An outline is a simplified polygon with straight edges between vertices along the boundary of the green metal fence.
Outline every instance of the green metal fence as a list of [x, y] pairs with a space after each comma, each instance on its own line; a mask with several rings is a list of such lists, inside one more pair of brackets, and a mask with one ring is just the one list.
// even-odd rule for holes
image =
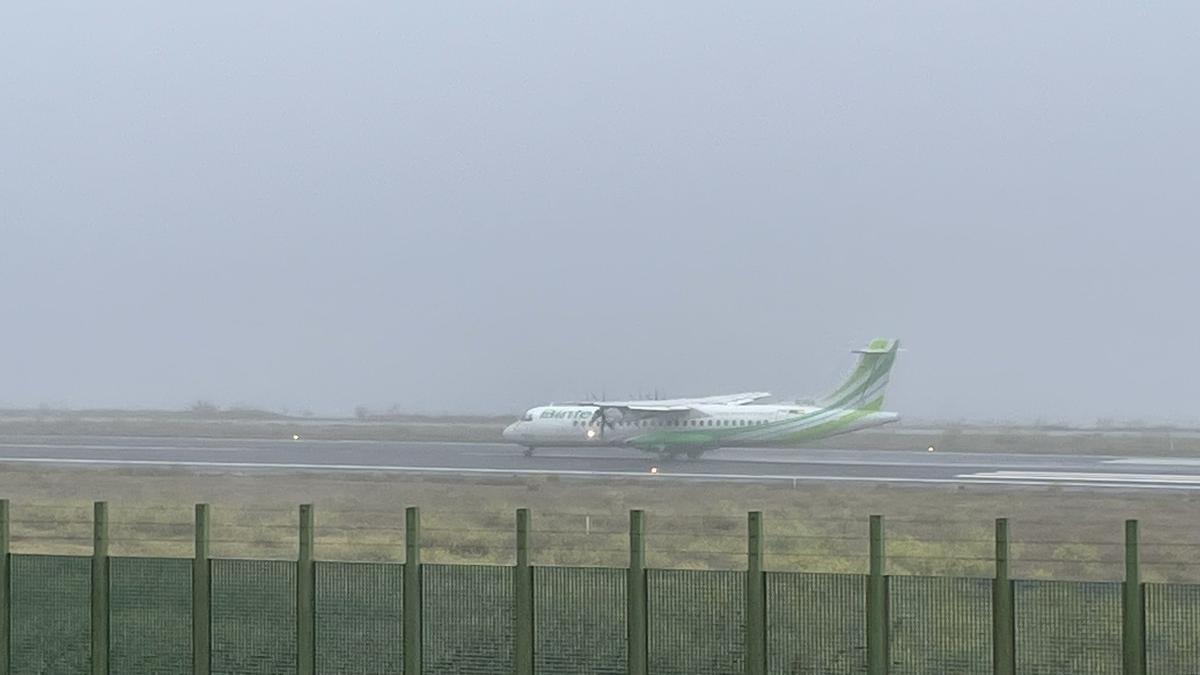
[[515, 566], [421, 564], [419, 513], [413, 508], [406, 516], [405, 564], [314, 561], [313, 509], [304, 506], [299, 516], [299, 557], [295, 561], [208, 559], [206, 507], [197, 507], [196, 559], [108, 557], [106, 506], [96, 504], [92, 557], [15, 554], [8, 550], [8, 504], [0, 499], [0, 673], [241, 673], [396, 673], [670, 675], [877, 673], [1200, 674], [1200, 586], [1140, 582], [1137, 524], [1126, 523], [1125, 582], [1009, 580], [1007, 522], [997, 521], [995, 578], [888, 576], [882, 517], [871, 518], [869, 574], [840, 574], [764, 571], [762, 514], [751, 514], [747, 524], [747, 568], [737, 571], [645, 569], [644, 514], [630, 514], [630, 566], [624, 569], [530, 566], [531, 518], [526, 510], [517, 515]]
[[597, 675], [625, 675], [628, 666], [627, 637], [627, 600], [626, 571], [622, 569], [590, 568], [539, 567], [534, 569], [533, 581], [534, 599], [535, 671], [541, 675], [570, 675], [576, 673], [593, 673]]
[[424, 673], [430, 675], [498, 675], [511, 672], [514, 658], [514, 601], [512, 568], [497, 566], [443, 565], [425, 565], [422, 570], [423, 624], [424, 633], [422, 639]]
[[774, 675], [789, 675], [801, 673], [864, 673], [867, 667], [866, 642], [865, 577], [860, 575], [770, 572], [766, 574], [768, 671]]
[[316, 562], [315, 567], [315, 670], [322, 673], [399, 673], [403, 671], [403, 565], [396, 564], [346, 562]]
[[743, 672], [745, 660], [745, 582], [743, 573], [728, 571], [675, 570], [649, 570], [647, 576], [647, 597], [649, 633], [649, 667], [651, 673], [666, 675], [718, 675]]
[[11, 649], [11, 673], [84, 673], [90, 670], [90, 558], [73, 556], [17, 555], [10, 555]]
[[1145, 588], [1146, 594], [1146, 624], [1148, 672], [1153, 674], [1200, 675], [1200, 585], [1147, 584]]
[[984, 579], [896, 576], [888, 578], [889, 604], [889, 652], [891, 656], [890, 672], [917, 675], [930, 673], [983, 674], [992, 672], [992, 580]]
[[296, 564], [287, 561], [267, 560], [219, 560], [212, 560], [211, 651], [211, 672], [216, 675], [283, 675], [297, 672], [297, 637]]
[[191, 589], [192, 567], [190, 560], [158, 558], [114, 558], [109, 560], [110, 606], [110, 649], [109, 662], [113, 673], [190, 673], [192, 669], [192, 596]]

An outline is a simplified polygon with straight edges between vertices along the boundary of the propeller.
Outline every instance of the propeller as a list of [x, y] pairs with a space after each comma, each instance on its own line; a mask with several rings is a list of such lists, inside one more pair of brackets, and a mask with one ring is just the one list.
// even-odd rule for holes
[[599, 406], [592, 419], [593, 425], [597, 420], [599, 421], [597, 437], [601, 439], [604, 439], [605, 429], [613, 426], [613, 423], [609, 419], [607, 407]]

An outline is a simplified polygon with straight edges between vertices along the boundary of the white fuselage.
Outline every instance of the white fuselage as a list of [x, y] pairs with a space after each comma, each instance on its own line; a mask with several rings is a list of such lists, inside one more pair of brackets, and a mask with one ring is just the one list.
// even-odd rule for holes
[[828, 409], [799, 405], [757, 405], [697, 405], [686, 411], [667, 413], [608, 413], [607, 424], [603, 424], [595, 406], [546, 406], [530, 409], [522, 419], [505, 429], [503, 435], [507, 440], [530, 447], [631, 446], [649, 449], [737, 447], [781, 445], [830, 436], [893, 422], [899, 418], [896, 413], [886, 412]]

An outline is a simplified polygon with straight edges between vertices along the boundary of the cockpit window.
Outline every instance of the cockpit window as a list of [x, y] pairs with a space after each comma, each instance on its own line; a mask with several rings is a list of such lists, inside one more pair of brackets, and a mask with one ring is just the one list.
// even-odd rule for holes
[[524, 421], [528, 422], [533, 421], [533, 415], [532, 411], [528, 411], [530, 412], [526, 412], [522, 418], [522, 421]]

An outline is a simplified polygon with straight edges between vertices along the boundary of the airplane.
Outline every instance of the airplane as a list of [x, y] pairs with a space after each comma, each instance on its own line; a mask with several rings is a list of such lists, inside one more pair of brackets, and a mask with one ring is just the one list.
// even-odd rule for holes
[[855, 369], [835, 391], [810, 403], [756, 403], [772, 395], [764, 391], [696, 398], [617, 401], [581, 401], [533, 408], [502, 431], [503, 439], [526, 447], [525, 456], [532, 456], [538, 447], [631, 447], [673, 458], [683, 454], [694, 460], [707, 451], [722, 447], [789, 446], [898, 421], [899, 413], [883, 411], [884, 393], [899, 346], [899, 340], [875, 338], [865, 348], [852, 351], [860, 355]]

